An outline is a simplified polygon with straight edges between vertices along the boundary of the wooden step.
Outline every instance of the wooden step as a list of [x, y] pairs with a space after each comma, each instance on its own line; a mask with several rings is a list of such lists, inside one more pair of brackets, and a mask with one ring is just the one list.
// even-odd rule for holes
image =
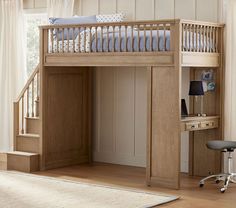
[[2, 152], [0, 152], [0, 170], [7, 170], [7, 154]]
[[10, 170], [14, 170], [19, 171], [26, 172], [30, 173], [31, 172], [39, 171], [39, 154], [35, 153], [22, 152], [18, 151], [14, 151], [12, 152], [8, 152], [7, 155], [7, 169]]
[[26, 121], [26, 133], [33, 134], [39, 134], [40, 129], [39, 126], [40, 128], [39, 118], [37, 117], [25, 117]]
[[18, 135], [16, 138], [16, 150], [18, 151], [34, 153], [39, 153], [39, 135], [35, 134], [21, 134], [23, 135]]

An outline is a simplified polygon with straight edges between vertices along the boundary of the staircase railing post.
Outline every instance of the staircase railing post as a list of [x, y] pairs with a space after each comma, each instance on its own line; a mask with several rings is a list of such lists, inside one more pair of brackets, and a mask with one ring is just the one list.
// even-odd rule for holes
[[19, 102], [14, 102], [13, 106], [14, 120], [13, 126], [14, 130], [13, 135], [13, 149], [15, 152], [16, 148], [16, 138], [19, 134]]

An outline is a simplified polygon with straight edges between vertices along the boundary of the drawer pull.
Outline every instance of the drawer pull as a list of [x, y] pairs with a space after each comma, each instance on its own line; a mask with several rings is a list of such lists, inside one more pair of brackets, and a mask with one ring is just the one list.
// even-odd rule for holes
[[186, 130], [195, 130], [199, 128], [199, 123], [187, 123], [185, 124]]

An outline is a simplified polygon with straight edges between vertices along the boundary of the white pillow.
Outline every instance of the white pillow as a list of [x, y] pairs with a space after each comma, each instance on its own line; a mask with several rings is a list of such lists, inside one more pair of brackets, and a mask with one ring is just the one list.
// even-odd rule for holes
[[97, 15], [96, 14], [96, 18], [97, 22], [121, 22], [125, 20], [125, 15], [122, 11], [121, 13], [111, 14], [101, 15], [103, 14]]

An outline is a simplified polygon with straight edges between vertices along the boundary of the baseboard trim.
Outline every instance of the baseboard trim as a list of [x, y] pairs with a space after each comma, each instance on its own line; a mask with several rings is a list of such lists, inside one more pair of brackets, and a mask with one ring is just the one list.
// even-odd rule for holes
[[98, 162], [102, 162], [115, 164], [132, 166], [141, 167], [146, 167], [146, 156], [142, 155], [136, 155], [112, 153], [112, 152], [105, 153], [103, 152], [101, 153], [97, 152], [93, 152], [93, 161]]

